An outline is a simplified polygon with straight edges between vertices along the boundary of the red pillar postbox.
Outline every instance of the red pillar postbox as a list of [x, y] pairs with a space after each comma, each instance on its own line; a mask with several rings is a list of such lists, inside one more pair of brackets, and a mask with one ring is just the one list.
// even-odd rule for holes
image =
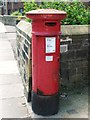
[[66, 12], [52, 9], [40, 9], [38, 10], [34, 10], [26, 13], [26, 16], [31, 19], [32, 19], [32, 108], [35, 113], [41, 115], [50, 115], [54, 114], [58, 112], [59, 102], [59, 97], [58, 93], [59, 89], [59, 84], [60, 60], [60, 20], [64, 19], [66, 16]]

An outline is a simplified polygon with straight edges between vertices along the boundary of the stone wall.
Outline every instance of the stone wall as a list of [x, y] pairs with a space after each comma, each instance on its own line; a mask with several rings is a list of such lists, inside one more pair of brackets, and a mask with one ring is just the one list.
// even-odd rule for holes
[[[67, 87], [73, 87], [71, 86], [78, 87], [83, 86], [87, 84], [88, 82], [88, 51], [89, 45], [88, 38], [88, 34], [90, 34], [88, 30], [88, 25], [78, 25], [80, 26], [75, 25], [73, 26], [69, 25], [67, 26], [61, 26], [61, 30], [62, 34], [61, 37], [60, 54], [61, 57], [60, 62], [60, 80], [61, 85], [63, 85]], [[17, 30], [17, 58], [21, 75], [24, 82], [25, 88], [29, 93], [31, 82], [31, 46], [31, 24], [24, 21], [22, 21], [16, 26]], [[26, 86], [29, 86], [29, 88], [27, 87], [26, 89]], [[28, 45], [29, 46], [25, 45], [28, 44]], [[27, 49], [26, 47], [24, 46], [27, 46]], [[29, 45], [28, 42], [30, 43]]]
[[61, 62], [60, 72], [62, 84], [70, 87], [74, 85], [75, 87], [82, 86], [86, 85], [88, 82], [88, 60], [89, 42], [88, 37], [90, 33], [89, 34], [88, 27], [90, 26], [84, 25], [77, 25], [79, 26], [75, 25], [74, 26], [68, 25], [70, 26], [62, 26], [61, 45], [61, 46], [66, 45], [67, 50], [66, 51], [65, 53], [64, 50], [61, 54], [60, 64]]
[[0, 15], [0, 22], [1, 22], [6, 25], [16, 26], [14, 25], [16, 25], [16, 21], [17, 17], [12, 16], [8, 15]]
[[[72, 35], [68, 37], [72, 40], [72, 42], [64, 43], [66, 42], [62, 43], [61, 41], [61, 45], [65, 45], [66, 44], [68, 48], [69, 49], [65, 52], [61, 53], [61, 57], [60, 61], [61, 65], [60, 69], [61, 77], [62, 84], [67, 86], [74, 85], [78, 84], [79, 86], [82, 85], [86, 84], [88, 81], [88, 49], [89, 45], [88, 40], [88, 35]], [[61, 37], [64, 41], [67, 37], [67, 35], [63, 36], [63, 34]]]
[[25, 95], [26, 95], [27, 100], [30, 101], [31, 91], [31, 80], [32, 76], [31, 65], [32, 61], [31, 56], [31, 24], [30, 24], [26, 22], [22, 21], [16, 26], [17, 34], [17, 47], [16, 45], [17, 49], [17, 57], [18, 65], [21, 77], [23, 82]]

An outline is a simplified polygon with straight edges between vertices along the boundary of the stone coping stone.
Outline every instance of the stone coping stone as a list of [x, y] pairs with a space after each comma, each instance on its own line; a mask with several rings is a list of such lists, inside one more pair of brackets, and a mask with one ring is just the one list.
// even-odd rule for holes
[[27, 22], [23, 20], [21, 20], [16, 26], [16, 28], [20, 29], [22, 31], [28, 35], [30, 38], [31, 36], [31, 32], [32, 30], [31, 23]]
[[79, 35], [86, 34], [90, 34], [90, 33], [89, 29], [90, 25], [62, 25], [61, 28], [62, 35]]
[[[61, 25], [61, 34], [64, 35], [79, 35], [90, 34], [90, 33], [89, 29], [90, 25]], [[31, 32], [32, 30], [31, 23], [27, 22], [23, 20], [22, 20], [15, 26], [18, 28], [22, 31], [24, 32], [31, 37]]]
[[8, 25], [15, 26], [16, 24], [16, 22], [17, 16], [5, 15], [0, 15], [0, 21], [6, 25]]

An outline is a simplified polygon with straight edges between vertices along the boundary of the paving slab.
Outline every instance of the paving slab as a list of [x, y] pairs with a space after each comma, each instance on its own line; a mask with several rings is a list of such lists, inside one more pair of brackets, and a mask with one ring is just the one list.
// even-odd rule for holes
[[0, 116], [2, 116], [2, 118], [20, 118], [27, 117], [27, 113], [28, 113], [25, 101], [25, 98], [23, 97], [21, 98], [17, 98], [3, 99], [2, 102], [2, 112]]
[[16, 39], [16, 33], [6, 33], [6, 34], [8, 38], [8, 40], [10, 39], [14, 40], [12, 39]]
[[6, 28], [4, 24], [1, 22], [0, 23], [0, 28], [1, 26], [0, 33], [6, 32]]
[[15, 60], [14, 57], [11, 45], [9, 41], [0, 41], [0, 61], [4, 61], [7, 60], [5, 61], [10, 60]]
[[0, 99], [9, 98], [17, 97], [21, 97], [24, 96], [24, 91], [23, 93], [24, 90], [23, 85], [19, 83], [18, 84], [14, 84], [4, 85], [0, 85]]
[[17, 61], [15, 60], [11, 61], [0, 61], [0, 74], [14, 74], [18, 73], [19, 74], [17, 63]]
[[0, 120], [1, 120], [2, 116], [2, 100], [0, 100]]
[[22, 81], [20, 76], [17, 72], [16, 74], [0, 74], [0, 85], [4, 85], [13, 84], [22, 83]]
[[[10, 53], [12, 56], [13, 53], [10, 48], [5, 48], [1, 47], [0, 50], [0, 55], [4, 54], [4, 52], [7, 53]], [[8, 52], [6, 52], [6, 51], [7, 51]]]
[[19, 72], [17, 64], [17, 61], [15, 60], [11, 44], [13, 43], [14, 47], [16, 47], [15, 45], [16, 35], [15, 31], [15, 27], [9, 26], [7, 26], [6, 29], [7, 30], [6, 33], [4, 31], [1, 35], [0, 33], [0, 119], [3, 118], [26, 118], [28, 115], [27, 107], [26, 105], [26, 101], [24, 97], [24, 89], [23, 85]]
[[8, 40], [7, 35], [6, 33], [2, 33], [2, 35], [0, 32], [0, 42], [2, 40], [3, 41], [7, 41]]
[[6, 30], [9, 34], [10, 33], [16, 32], [16, 30], [15, 26], [13, 26], [5, 25]]
[[11, 48], [2, 48], [1, 46], [0, 51], [0, 55], [6, 54], [6, 52], [9, 56], [9, 53], [12, 57], [11, 58], [13, 57], [13, 51], [12, 53]]
[[0, 49], [11, 49], [12, 48], [10, 43], [11, 42], [7, 41], [0, 40]]
[[5, 53], [5, 57], [3, 54], [3, 57], [0, 57], [0, 61], [9, 61], [14, 59], [13, 56], [11, 60], [11, 57], [10, 59], [11, 55], [7, 55], [7, 57]]
[[2, 100], [0, 100], [0, 116], [2, 112]]
[[[6, 52], [0, 52], [0, 61], [8, 61], [15, 60], [14, 56], [11, 55], [13, 55], [12, 52], [8, 52], [11, 54], [9, 54]], [[2, 51], [3, 51], [3, 50], [2, 49]]]

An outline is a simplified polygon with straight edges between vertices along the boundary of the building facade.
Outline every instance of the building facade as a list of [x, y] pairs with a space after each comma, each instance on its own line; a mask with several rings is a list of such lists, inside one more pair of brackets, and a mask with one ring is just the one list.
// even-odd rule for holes
[[3, 3], [4, 2], [0, 1], [0, 15], [1, 15], [5, 14], [2, 12], [4, 12]]
[[23, 12], [23, 6], [24, 8], [23, 3], [23, 2], [20, 1], [22, 0], [12, 0], [14, 1], [8, 0], [3, 0], [2, 5], [3, 3], [3, 10], [5, 15], [10, 15], [12, 12], [17, 11]]

